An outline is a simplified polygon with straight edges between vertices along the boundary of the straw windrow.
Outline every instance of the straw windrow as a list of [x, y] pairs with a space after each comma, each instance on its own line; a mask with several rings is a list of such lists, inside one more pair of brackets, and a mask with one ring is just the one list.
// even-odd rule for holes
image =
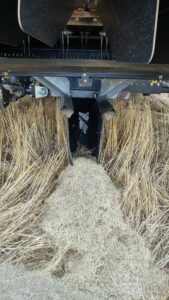
[[53, 257], [57, 249], [51, 238], [43, 232], [39, 224], [42, 215], [44, 211], [44, 205], [45, 201], [56, 185], [58, 175], [65, 165], [67, 160], [66, 145], [65, 121], [59, 110], [59, 103], [55, 99], [36, 102], [24, 99], [18, 103], [14, 103], [4, 110], [0, 110], [0, 257], [1, 261], [11, 261], [15, 263], [23, 263], [29, 267], [44, 268]]
[[132, 224], [143, 234], [145, 239], [149, 246], [153, 251], [154, 257], [158, 262], [161, 267], [168, 266], [169, 262], [169, 103], [154, 97], [142, 97], [137, 96], [128, 102], [122, 100], [113, 103], [117, 112], [117, 117], [112, 121], [105, 124], [103, 144], [100, 159], [101, 162], [114, 181], [123, 188], [123, 196], [121, 202], [121, 206], [125, 215], [130, 219]]

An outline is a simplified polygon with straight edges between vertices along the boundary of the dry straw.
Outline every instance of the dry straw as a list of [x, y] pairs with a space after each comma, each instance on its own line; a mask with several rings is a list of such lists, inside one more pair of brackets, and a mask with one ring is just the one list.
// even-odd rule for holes
[[48, 99], [44, 101], [33, 101], [24, 99], [18, 103], [14, 103], [4, 110], [0, 110], [0, 259], [17, 263], [23, 263], [32, 268], [42, 268], [46, 266], [57, 250], [53, 243], [51, 238], [42, 231], [39, 224], [44, 208], [44, 204], [47, 197], [52, 191], [56, 185], [58, 175], [65, 165], [67, 160], [66, 146], [65, 120], [59, 110], [59, 103], [54, 99]]
[[100, 160], [111, 177], [119, 185], [123, 188], [123, 196], [121, 202], [121, 206], [125, 214], [131, 221], [132, 225], [136, 227], [143, 235], [150, 248], [153, 250], [154, 258], [157, 260], [160, 267], [164, 267], [169, 266], [169, 101], [164, 100], [153, 97], [144, 97], [138, 96], [127, 102], [122, 100], [113, 103], [117, 113], [117, 117], [104, 125], [104, 135], [101, 153]]
[[[48, 99], [44, 101], [33, 101], [24, 99], [17, 103], [14, 103], [4, 110], [0, 110], [0, 259], [17, 263], [23, 263], [30, 268], [45, 268], [57, 253], [56, 245], [50, 236], [43, 232], [40, 225], [41, 217], [44, 212], [45, 201], [56, 185], [59, 173], [67, 163], [67, 139], [65, 119], [59, 110], [59, 103], [54, 99]], [[123, 188], [123, 194], [121, 205], [125, 215], [129, 217], [132, 223], [143, 235], [160, 267], [165, 267], [169, 265], [169, 104], [161, 99], [142, 97], [137, 97], [128, 102], [120, 101], [113, 103], [117, 112], [117, 117], [105, 124], [103, 142], [100, 157], [100, 161], [115, 182]]]

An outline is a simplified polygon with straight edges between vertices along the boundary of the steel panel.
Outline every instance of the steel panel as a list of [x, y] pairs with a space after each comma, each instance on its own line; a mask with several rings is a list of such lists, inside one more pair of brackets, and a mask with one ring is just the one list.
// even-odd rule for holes
[[20, 25], [23, 31], [29, 35], [41, 41], [50, 46], [54, 46], [58, 38], [61, 34], [65, 27], [67, 21], [75, 8], [84, 5], [84, 0], [76, 0], [70, 1], [64, 0], [58, 1], [60, 0], [19, 0], [18, 5], [18, 17]]
[[99, 7], [99, 14], [109, 38], [112, 50], [114, 53], [114, 57], [116, 61], [121, 62], [128, 62], [149, 63], [153, 56], [155, 45], [155, 41], [157, 25], [159, 5], [159, 0], [100, 0], [98, 7]]

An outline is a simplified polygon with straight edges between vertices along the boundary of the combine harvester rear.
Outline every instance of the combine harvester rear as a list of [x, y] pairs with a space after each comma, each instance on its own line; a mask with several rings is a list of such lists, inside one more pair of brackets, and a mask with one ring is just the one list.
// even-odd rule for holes
[[28, 94], [37, 99], [52, 96], [61, 98], [61, 108], [68, 118], [71, 152], [75, 151], [79, 144], [85, 145], [94, 155], [98, 156], [102, 125], [102, 121], [111, 119], [115, 114], [114, 109], [108, 100], [117, 99], [122, 95], [126, 98], [129, 93], [141, 93], [146, 94], [169, 93], [169, 5], [168, 0], [63, 0], [1, 0], [0, 19], [0, 101], [1, 107], [7, 106], [10, 102], [15, 101]]

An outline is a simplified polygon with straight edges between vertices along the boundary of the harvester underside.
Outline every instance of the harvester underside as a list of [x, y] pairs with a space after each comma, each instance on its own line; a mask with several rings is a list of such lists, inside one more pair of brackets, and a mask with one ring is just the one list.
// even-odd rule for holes
[[62, 110], [68, 119], [70, 136], [70, 145], [71, 151], [75, 151], [80, 144], [88, 147], [94, 155], [98, 156], [101, 130], [103, 120], [107, 121], [114, 117], [116, 113], [109, 100], [123, 98], [128, 99], [130, 93], [142, 93], [147, 95], [153, 93], [169, 93], [169, 34], [167, 28], [169, 21], [169, 6], [168, 1], [152, 0], [76, 0], [72, 1], [40, 0], [31, 1], [27, 0], [2, 0], [0, 12], [0, 103], [2, 107], [7, 106], [10, 102], [15, 101], [26, 95], [30, 95], [34, 98], [38, 99], [50, 96], [60, 97]]

